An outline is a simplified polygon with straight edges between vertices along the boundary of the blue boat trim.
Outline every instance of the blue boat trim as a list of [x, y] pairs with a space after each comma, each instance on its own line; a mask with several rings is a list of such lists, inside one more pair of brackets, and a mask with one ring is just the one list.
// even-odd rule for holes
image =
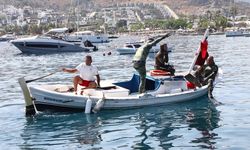
[[[130, 93], [134, 93], [138, 92], [140, 83], [140, 76], [138, 74], [134, 74], [131, 80], [122, 82], [113, 83], [113, 84], [130, 90]], [[157, 79], [150, 77], [152, 76], [147, 76], [146, 79], [146, 85], [145, 83], [146, 91], [148, 91], [157, 90], [160, 86], [161, 85], [161, 81]]]

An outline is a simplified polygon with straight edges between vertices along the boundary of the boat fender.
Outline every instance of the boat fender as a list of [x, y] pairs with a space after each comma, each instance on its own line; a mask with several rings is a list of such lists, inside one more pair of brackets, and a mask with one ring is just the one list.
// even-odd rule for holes
[[88, 114], [91, 112], [92, 102], [93, 101], [89, 98], [91, 97], [89, 97], [86, 102], [85, 109], [85, 113]]
[[95, 113], [99, 112], [102, 107], [103, 107], [105, 100], [104, 94], [103, 92], [103, 97], [97, 101], [97, 102], [92, 111]]

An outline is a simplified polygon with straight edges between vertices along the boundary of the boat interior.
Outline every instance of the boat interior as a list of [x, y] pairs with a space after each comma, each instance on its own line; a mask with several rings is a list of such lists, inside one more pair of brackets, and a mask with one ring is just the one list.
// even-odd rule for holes
[[[131, 94], [132, 93], [137, 93], [139, 91], [140, 77], [138, 74], [134, 74], [131, 80], [122, 82], [112, 83], [115, 85], [129, 90]], [[145, 85], [146, 91], [151, 91], [155, 90], [159, 88], [161, 83], [160, 80], [147, 76], [146, 79], [146, 83]]]
[[[84, 89], [84, 87], [79, 86], [78, 89], [78, 95], [102, 97], [104, 94], [106, 98], [107, 97], [123, 97], [134, 96], [138, 96], [139, 87], [140, 81], [140, 77], [138, 74], [134, 74], [131, 80], [122, 82], [105, 82], [101, 83], [102, 87], [101, 88], [93, 89]], [[151, 95], [172, 93], [174, 91], [172, 90], [181, 89], [178, 92], [185, 90], [187, 90], [186, 86], [186, 82], [184, 78], [182, 77], [177, 77], [179, 76], [173, 77], [155, 78], [151, 76], [147, 76], [146, 79], [146, 93], [153, 94]], [[42, 89], [47, 90], [59, 93], [66, 94], [74, 94], [73, 86], [65, 85], [46, 85], [39, 88]]]

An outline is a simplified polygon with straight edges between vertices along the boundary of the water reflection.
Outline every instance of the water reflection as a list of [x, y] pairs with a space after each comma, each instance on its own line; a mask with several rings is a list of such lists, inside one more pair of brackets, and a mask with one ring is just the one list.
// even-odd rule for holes
[[[24, 142], [19, 146], [22, 148], [49, 148], [52, 144], [56, 149], [65, 148], [82, 148], [89, 149], [94, 148], [98, 149], [102, 147], [106, 149], [113, 148], [126, 149], [130, 148], [137, 149], [167, 149], [174, 146], [207, 148], [211, 149], [215, 148], [214, 138], [218, 138], [218, 135], [213, 133], [213, 130], [218, 127], [219, 113], [210, 101], [206, 97], [198, 100], [190, 102], [159, 107], [149, 107], [141, 109], [109, 111], [102, 111], [98, 114], [87, 116], [83, 113], [75, 113], [71, 114], [67, 113], [53, 113], [46, 112], [38, 115], [33, 118], [27, 118], [27, 120], [21, 136]], [[178, 133], [178, 131], [188, 131], [190, 130], [196, 130], [201, 135], [183, 137], [183, 133]], [[182, 143], [178, 145], [180, 139]]]

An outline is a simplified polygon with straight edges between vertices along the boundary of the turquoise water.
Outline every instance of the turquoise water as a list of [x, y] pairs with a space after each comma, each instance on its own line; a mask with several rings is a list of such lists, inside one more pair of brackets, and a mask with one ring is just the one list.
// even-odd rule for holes
[[[216, 63], [222, 68], [224, 73], [222, 82], [215, 87], [214, 92], [215, 99], [223, 104], [215, 107], [212, 102], [205, 97], [188, 102], [157, 107], [149, 107], [145, 108], [128, 110], [102, 111], [97, 114], [86, 115], [83, 113], [62, 113], [42, 112], [32, 118], [26, 118], [24, 114], [24, 103], [22, 94], [16, 79], [23, 76], [29, 79], [47, 74], [56, 70], [62, 67], [74, 67], [83, 60], [85, 53], [72, 53], [34, 56], [36, 55], [23, 55], [15, 48], [8, 43], [0, 43], [0, 86], [1, 90], [0, 105], [0, 143], [1, 149], [100, 149], [108, 150], [113, 149], [209, 149], [249, 149], [250, 129], [250, 97], [249, 88], [250, 68], [248, 64], [250, 63], [250, 38], [241, 37], [237, 38], [226, 38], [223, 36], [209, 36], [209, 46], [210, 54], [214, 55]], [[119, 56], [114, 49], [124, 44], [122, 43], [140, 39], [139, 37], [122, 37], [108, 44], [100, 45], [100, 52], [88, 53], [94, 57], [94, 65], [98, 66], [100, 73], [102, 79], [116, 80], [116, 81], [129, 79], [134, 71], [131, 66], [131, 60], [132, 56]], [[170, 55], [171, 61], [175, 66], [178, 72], [187, 71], [192, 60], [193, 54], [197, 48], [201, 37], [185, 36], [173, 36], [165, 41], [175, 50]], [[31, 85], [40, 84], [65, 83], [70, 83], [74, 74], [58, 73], [50, 77], [31, 83]], [[150, 55], [147, 66], [148, 70], [153, 68], [153, 55]], [[112, 52], [111, 56], [103, 56], [103, 53]]]

